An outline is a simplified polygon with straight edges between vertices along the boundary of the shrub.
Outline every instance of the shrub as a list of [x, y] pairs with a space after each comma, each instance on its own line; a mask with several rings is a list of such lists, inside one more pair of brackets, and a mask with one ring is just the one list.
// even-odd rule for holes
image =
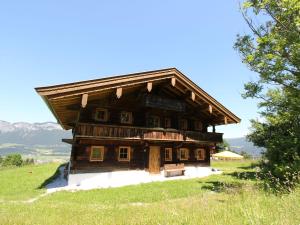
[[30, 165], [34, 164], [34, 159], [32, 158], [25, 158], [27, 159], [23, 160], [23, 165]]
[[289, 166], [276, 165], [271, 165], [268, 163], [262, 163], [261, 166], [261, 177], [264, 182], [264, 187], [268, 190], [275, 193], [287, 193], [292, 192], [295, 187], [300, 183], [300, 171], [299, 164], [292, 164]]
[[8, 155], [3, 159], [2, 166], [22, 166], [23, 161], [21, 155], [19, 154], [10, 154]]

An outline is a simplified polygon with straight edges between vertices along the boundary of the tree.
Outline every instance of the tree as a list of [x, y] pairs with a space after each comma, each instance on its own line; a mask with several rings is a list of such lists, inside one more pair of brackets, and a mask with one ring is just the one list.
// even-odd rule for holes
[[221, 151], [226, 150], [230, 150], [230, 144], [227, 142], [229, 141], [223, 140], [223, 142], [219, 144], [217, 144], [217, 148], [219, 152], [220, 149]]
[[300, 0], [248, 0], [243, 3], [241, 10], [242, 14], [252, 33], [247, 35], [238, 35], [234, 48], [240, 53], [242, 60], [250, 69], [258, 74], [257, 80], [244, 84], [245, 91], [243, 98], [256, 98], [260, 99], [259, 107], [262, 120], [251, 120], [252, 128], [247, 138], [257, 146], [267, 148], [264, 155], [265, 161], [261, 164], [262, 172], [269, 174], [265, 176], [268, 185], [278, 189], [291, 191], [300, 180], [300, 12]]
[[245, 158], [243, 159], [251, 159], [252, 157], [253, 156], [245, 151], [241, 151], [240, 154], [241, 155]]
[[20, 154], [10, 154], [8, 155], [4, 158], [4, 159], [2, 163], [3, 166], [22, 166], [23, 161], [22, 158]]

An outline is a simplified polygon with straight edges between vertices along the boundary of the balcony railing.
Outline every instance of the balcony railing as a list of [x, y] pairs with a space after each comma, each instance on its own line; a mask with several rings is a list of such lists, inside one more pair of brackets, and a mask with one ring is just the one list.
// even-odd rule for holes
[[115, 139], [142, 140], [147, 140], [170, 141], [176, 141], [199, 142], [222, 142], [222, 133], [205, 133], [193, 131], [185, 131], [172, 129], [154, 128], [134, 127], [128, 126], [106, 125], [95, 124], [79, 123], [75, 130], [75, 136], [83, 138], [92, 138]]

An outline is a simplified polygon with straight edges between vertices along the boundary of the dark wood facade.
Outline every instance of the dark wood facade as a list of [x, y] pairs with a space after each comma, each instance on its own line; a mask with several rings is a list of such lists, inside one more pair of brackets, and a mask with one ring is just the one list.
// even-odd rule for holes
[[[142, 73], [63, 85], [39, 88], [36, 89], [46, 102], [60, 124], [66, 129], [73, 129], [73, 139], [64, 141], [72, 145], [71, 162], [71, 173], [97, 171], [107, 171], [137, 169], [144, 169], [153, 173], [159, 172], [165, 164], [182, 163], [186, 165], [210, 165], [210, 152], [217, 142], [222, 142], [222, 134], [215, 132], [215, 125], [239, 122], [239, 118], [233, 114], [187, 78], [176, 69], [166, 69], [168, 70], [153, 71]], [[214, 126], [213, 132], [207, 132], [208, 126]]]

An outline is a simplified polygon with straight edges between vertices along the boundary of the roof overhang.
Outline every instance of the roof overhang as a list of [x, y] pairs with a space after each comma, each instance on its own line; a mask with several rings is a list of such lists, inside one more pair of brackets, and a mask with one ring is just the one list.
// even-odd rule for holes
[[157, 70], [105, 78], [78, 82], [44, 87], [39, 87], [35, 89], [45, 102], [59, 123], [64, 129], [68, 129], [72, 128], [66, 118], [77, 118], [77, 113], [73, 111], [67, 110], [67, 106], [76, 104], [79, 106], [85, 107], [88, 101], [99, 98], [99, 96], [105, 97], [114, 92], [118, 95], [122, 94], [122, 92], [133, 88], [143, 87], [152, 88], [152, 84], [168, 81], [170, 86], [183, 92], [184, 93], [189, 92], [193, 101], [203, 106], [204, 105], [209, 112], [224, 118], [219, 120], [219, 122], [211, 125], [218, 125], [234, 123], [239, 123], [240, 119], [220, 103], [193, 82], [176, 68], [169, 68], [167, 69]]

